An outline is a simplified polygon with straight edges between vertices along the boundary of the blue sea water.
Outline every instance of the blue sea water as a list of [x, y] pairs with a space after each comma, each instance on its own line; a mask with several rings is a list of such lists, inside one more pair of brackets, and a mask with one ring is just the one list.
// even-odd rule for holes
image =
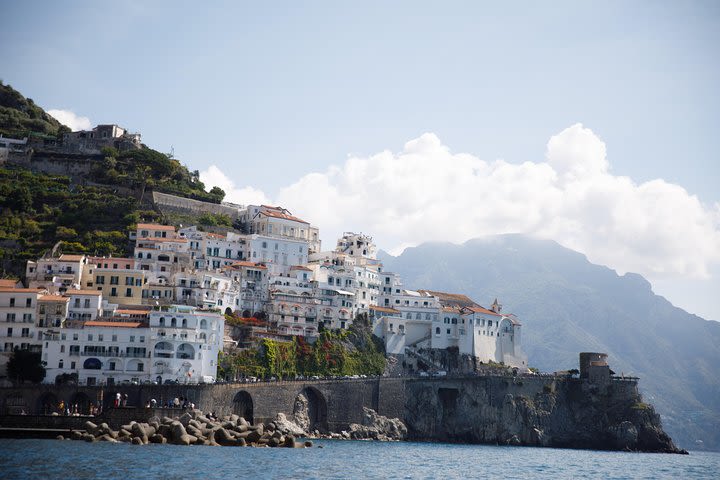
[[136, 446], [124, 443], [119, 444], [48, 440], [0, 440], [0, 479], [99, 479], [118, 480], [151, 479], [222, 479], [251, 478], [344, 479], [367, 478], [400, 479], [534, 478], [628, 479], [632, 478], [669, 479], [720, 478], [720, 453], [706, 452], [693, 452], [689, 455], [647, 454], [540, 448], [420, 443], [389, 443], [322, 440], [316, 441], [312, 449], [287, 449], [156, 445]]

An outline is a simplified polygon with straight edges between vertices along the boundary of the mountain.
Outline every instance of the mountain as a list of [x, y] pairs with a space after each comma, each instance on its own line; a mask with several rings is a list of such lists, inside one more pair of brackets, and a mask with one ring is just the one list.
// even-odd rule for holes
[[465, 294], [487, 307], [496, 297], [504, 304], [503, 310], [517, 315], [523, 321], [523, 347], [528, 355], [530, 365], [548, 371], [576, 368], [580, 351], [608, 352], [612, 370], [617, 372], [641, 377], [640, 386], [647, 400], [656, 406], [668, 431], [677, 442], [687, 448], [720, 449], [720, 373], [717, 368], [720, 363], [720, 323], [706, 320], [675, 307], [664, 298], [654, 294], [649, 283], [642, 276], [630, 273], [620, 276], [609, 268], [592, 264], [581, 254], [563, 247], [555, 242], [518, 235], [501, 235], [468, 241], [461, 245], [446, 243], [430, 243], [406, 250], [398, 257], [379, 253], [385, 270], [401, 274], [405, 285], [410, 288], [424, 288]]

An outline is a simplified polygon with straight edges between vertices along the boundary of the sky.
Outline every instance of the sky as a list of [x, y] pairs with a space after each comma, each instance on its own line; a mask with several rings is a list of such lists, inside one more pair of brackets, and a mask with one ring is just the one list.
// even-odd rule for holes
[[175, 155], [210, 186], [222, 186], [234, 203], [278, 203], [319, 227], [326, 248], [345, 230], [372, 234], [380, 248], [397, 254], [406, 246], [437, 240], [460, 242], [478, 236], [502, 233], [525, 233], [552, 239], [620, 272], [638, 272], [650, 280], [654, 291], [692, 313], [720, 321], [720, 158], [720, 94], [720, 2], [706, 1], [409, 2], [234, 2], [104, 1], [5, 2], [0, 40], [0, 77], [74, 129], [112, 122], [139, 132], [147, 145]]

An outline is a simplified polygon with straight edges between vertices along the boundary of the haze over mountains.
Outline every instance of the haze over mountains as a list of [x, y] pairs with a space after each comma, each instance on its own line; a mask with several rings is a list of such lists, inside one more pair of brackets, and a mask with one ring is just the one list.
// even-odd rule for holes
[[471, 240], [461, 245], [446, 243], [430, 243], [407, 249], [397, 258], [381, 252], [385, 270], [400, 273], [407, 288], [425, 288], [466, 294], [486, 307], [497, 297], [506, 311], [514, 313], [523, 321], [523, 345], [531, 365], [547, 371], [577, 368], [579, 351], [598, 351], [608, 353], [612, 368], [616, 373], [641, 377], [640, 385], [646, 400], [654, 405], [662, 416], [665, 426], [677, 443], [687, 448], [720, 449], [720, 341], [720, 323], [706, 320], [675, 307], [664, 298], [654, 294], [649, 283], [640, 275], [630, 273], [619, 277], [612, 269], [589, 263], [584, 255], [561, 246], [555, 242], [521, 235], [500, 235]]

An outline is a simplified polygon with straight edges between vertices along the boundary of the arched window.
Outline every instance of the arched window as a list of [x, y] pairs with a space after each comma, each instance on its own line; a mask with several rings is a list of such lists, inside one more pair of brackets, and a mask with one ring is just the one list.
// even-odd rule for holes
[[203, 329], [207, 329], [207, 323], [206, 319], [201, 319], [200, 324], [200, 328]]
[[173, 317], [171, 320], [171, 327], [175, 327], [177, 326], [177, 322], [176, 318]]
[[436, 335], [439, 335], [440, 333], [440, 327], [436, 327], [435, 332]]
[[187, 320], [188, 319], [184, 318], [182, 320], [182, 327], [185, 328], [187, 327]]
[[165, 326], [165, 321], [164, 317], [160, 317], [159, 321], [159, 325], [161, 326]]

